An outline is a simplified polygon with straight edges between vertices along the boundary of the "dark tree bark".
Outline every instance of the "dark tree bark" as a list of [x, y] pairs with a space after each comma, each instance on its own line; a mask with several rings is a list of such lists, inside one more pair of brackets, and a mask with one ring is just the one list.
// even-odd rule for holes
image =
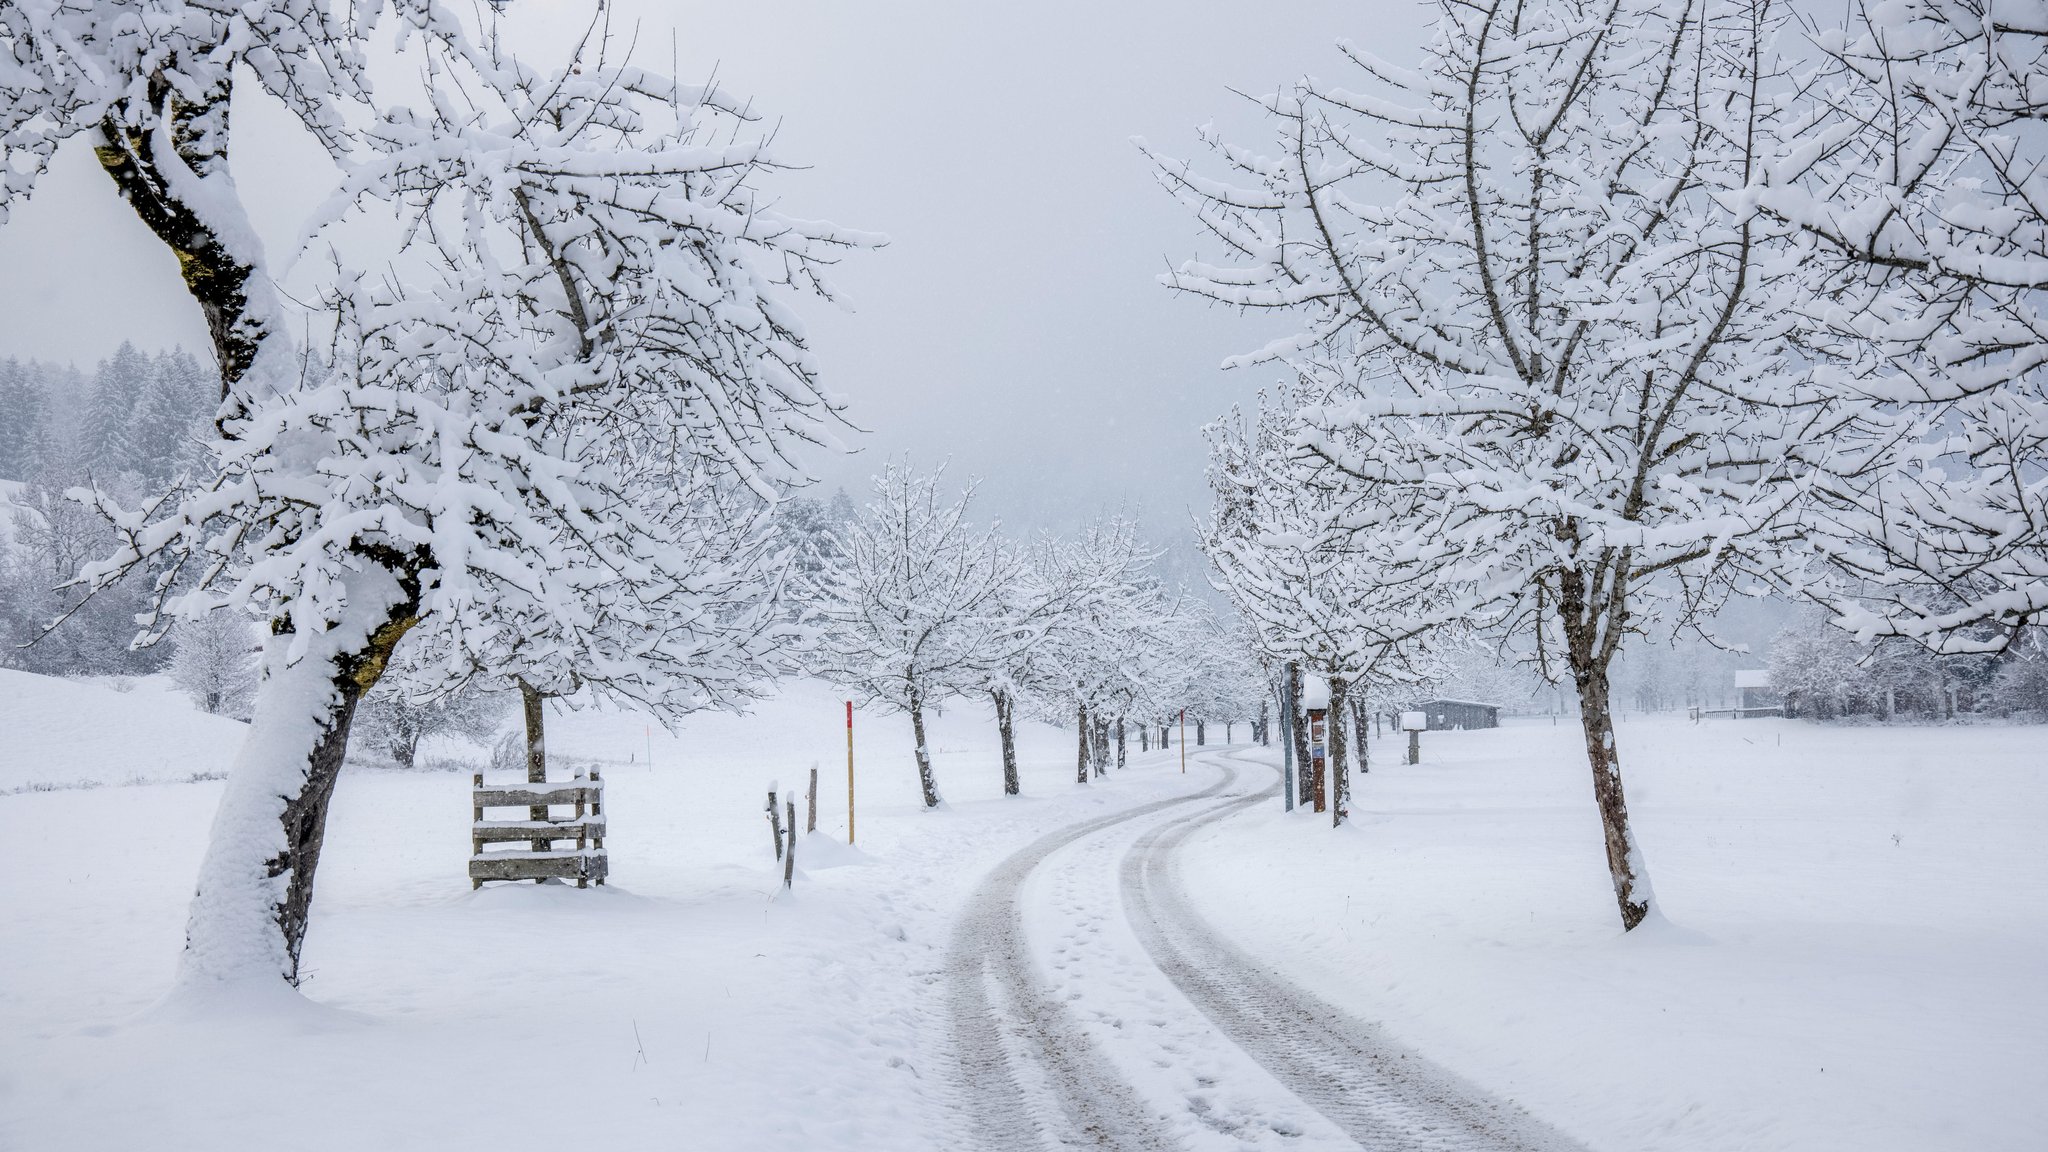
[[409, 576], [400, 582], [407, 596], [372, 633], [362, 649], [337, 658], [330, 709], [318, 722], [318, 735], [308, 757], [304, 786], [294, 795], [286, 797], [280, 818], [285, 834], [285, 849], [267, 862], [268, 877], [288, 876], [284, 895], [276, 910], [276, 920], [284, 942], [286, 964], [281, 976], [295, 986], [318, 865], [324, 842], [325, 820], [346, 753], [350, 725], [361, 698], [381, 676], [399, 641], [417, 621], [418, 578]]
[[1013, 721], [1014, 703], [1008, 692], [998, 689], [991, 692], [995, 708], [1000, 738], [1004, 784], [1004, 794], [1012, 796], [1019, 795], [1021, 790], [1015, 750]]
[[1598, 565], [1590, 582], [1579, 568], [1566, 569], [1561, 578], [1559, 604], [1569, 663], [1580, 701], [1582, 728], [1603, 828], [1604, 845], [1623, 929], [1632, 931], [1648, 914], [1652, 901], [1646, 870], [1630, 829], [1613, 722], [1609, 671], [1628, 617], [1624, 593], [1616, 586], [1629, 564], [1626, 549], [1617, 557]]
[[1369, 733], [1370, 727], [1363, 692], [1353, 696], [1351, 707], [1355, 732], [1357, 749], [1355, 757], [1358, 773], [1369, 773]]
[[231, 80], [224, 78], [217, 88], [199, 93], [177, 91], [160, 72], [146, 84], [147, 108], [134, 108], [132, 95], [118, 113], [103, 120], [95, 155], [135, 214], [176, 255], [187, 290], [202, 310], [221, 377], [221, 397], [226, 400], [254, 361], [267, 332], [267, 317], [250, 313], [248, 285], [254, 266], [236, 257], [200, 214], [180, 199], [165, 176], [153, 126], [166, 122], [177, 162], [202, 176], [225, 171], [228, 161]]
[[1115, 722], [1115, 762], [1118, 770], [1125, 768], [1127, 761], [1127, 751], [1125, 721], [1123, 716], [1119, 715]]
[[1090, 778], [1089, 767], [1089, 716], [1086, 704], [1079, 704], [1077, 708], [1077, 726], [1078, 742], [1077, 765], [1077, 782], [1087, 784]]
[[[544, 783], [547, 778], [547, 762], [545, 736], [545, 696], [523, 678], [519, 678], [516, 683], [521, 696], [522, 714], [526, 738], [526, 768], [528, 783]], [[528, 820], [545, 822], [549, 817], [548, 805], [530, 806]], [[551, 846], [550, 840], [541, 839], [530, 842], [530, 847], [537, 852], [548, 851]]]
[[1206, 745], [1206, 736], [1205, 721], [1198, 716], [1195, 726], [1197, 747], [1201, 747]]
[[1347, 718], [1349, 681], [1343, 677], [1333, 675], [1330, 679], [1330, 697], [1328, 749], [1328, 766], [1333, 827], [1341, 826], [1348, 818], [1349, 782], [1346, 760], [1345, 722]]
[[909, 693], [909, 711], [913, 726], [916, 764], [924, 803], [927, 809], [936, 808], [942, 801], [937, 788], [926, 737], [921, 693], [913, 686]]
[[[1288, 662], [1286, 666], [1288, 693], [1292, 711], [1289, 722], [1294, 751], [1299, 802], [1308, 802], [1317, 794], [1311, 791], [1312, 766], [1309, 758], [1307, 723], [1302, 703], [1302, 677], [1298, 662]], [[1320, 801], [1316, 800], [1317, 810], [1321, 810]]]
[[1295, 744], [1292, 723], [1292, 709], [1289, 703], [1289, 686], [1284, 679], [1273, 687], [1277, 696], [1277, 713], [1282, 727], [1282, 764], [1281, 768], [1284, 811], [1292, 811], [1296, 804]]

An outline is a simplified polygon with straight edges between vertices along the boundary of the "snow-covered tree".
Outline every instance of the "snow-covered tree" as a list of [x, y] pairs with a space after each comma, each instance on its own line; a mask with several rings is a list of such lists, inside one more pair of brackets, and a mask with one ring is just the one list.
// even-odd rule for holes
[[1813, 71], [1805, 86], [1815, 120], [1795, 151], [1754, 192], [1756, 204], [1812, 241], [1805, 258], [1821, 386], [1881, 402], [1889, 418], [1870, 425], [1860, 466], [1831, 473], [1819, 487], [1825, 512], [1814, 524], [1850, 585], [1803, 590], [1831, 604], [1842, 623], [1865, 636], [1905, 635], [1947, 651], [1996, 651], [2048, 611], [2048, 11], [2036, 0], [1908, 0], [1851, 6], [1842, 25], [1816, 27], [1811, 38], [1829, 65]]
[[1188, 263], [1170, 281], [1181, 290], [1240, 307], [1291, 310], [1304, 326], [1248, 360], [1281, 360], [1304, 382], [1299, 445], [1319, 457], [1344, 490], [1342, 526], [1388, 556], [1407, 547], [1414, 582], [1472, 615], [1522, 629], [1574, 679], [1617, 905], [1625, 929], [1637, 926], [1654, 906], [1643, 857], [1628, 825], [1608, 672], [1624, 638], [1655, 615], [1647, 596], [1659, 580], [1679, 590], [1687, 612], [1710, 606], [1745, 568], [1780, 568], [1797, 531], [1803, 480], [1852, 415], [1806, 388], [1787, 325], [1803, 288], [1790, 242], [1744, 205], [1762, 161], [1778, 155], [1784, 116], [1770, 12], [1760, 5], [1648, 0], [1445, 3], [1423, 67], [1413, 73], [1349, 49], [1369, 92], [1308, 81], [1265, 99], [1280, 140], [1268, 156], [1215, 141], [1220, 178], [1162, 158], [1160, 175], [1229, 253], [1224, 263]]
[[179, 621], [172, 629], [169, 671], [173, 682], [191, 698], [202, 712], [247, 719], [256, 688], [258, 643], [248, 618], [238, 613], [218, 612]]
[[400, 677], [388, 677], [365, 697], [355, 725], [358, 739], [389, 756], [400, 768], [413, 769], [421, 742], [431, 736], [453, 734], [487, 745], [510, 715], [510, 701], [507, 693], [489, 690], [480, 680], [430, 697], [414, 696]]
[[[1353, 711], [1352, 694], [1416, 680], [1418, 663], [1427, 661], [1433, 632], [1466, 619], [1471, 607], [1446, 594], [1423, 557], [1431, 541], [1404, 536], [1396, 502], [1360, 501], [1346, 490], [1342, 475], [1299, 446], [1306, 432], [1290, 388], [1260, 395], [1258, 412], [1249, 421], [1240, 411], [1209, 427], [1212, 516], [1202, 533], [1202, 546], [1214, 569], [1213, 583], [1228, 596], [1260, 652], [1296, 681], [1296, 713], [1291, 722], [1301, 794], [1340, 825], [1347, 817], [1349, 743], [1340, 719]], [[1305, 672], [1328, 679], [1332, 728], [1326, 754], [1329, 779], [1318, 778], [1307, 752], [1306, 718], [1300, 706], [1299, 678]], [[1357, 755], [1363, 765], [1366, 751], [1361, 740]]]
[[890, 462], [873, 481], [873, 498], [840, 536], [841, 554], [828, 567], [823, 583], [830, 596], [820, 607], [823, 629], [816, 658], [816, 671], [853, 692], [865, 703], [907, 713], [912, 723], [915, 765], [926, 808], [942, 803], [924, 728], [926, 711], [983, 686], [992, 670], [1003, 666], [1012, 641], [1003, 597], [1023, 570], [1015, 551], [994, 528], [978, 529], [966, 520], [973, 485], [949, 502], [941, 494], [944, 467], [922, 476], [907, 465]]
[[1042, 553], [1047, 585], [1069, 590], [1070, 601], [1042, 645], [1045, 688], [1038, 703], [1047, 720], [1076, 723], [1078, 782], [1106, 773], [1113, 757], [1121, 765], [1131, 715], [1163, 713], [1186, 699], [1186, 687], [1195, 659], [1186, 640], [1198, 605], [1161, 585], [1152, 568], [1159, 554], [1140, 538], [1135, 520], [1116, 514], [1096, 521]]
[[34, 459], [36, 442], [51, 418], [50, 405], [38, 377], [37, 365], [10, 358], [0, 362], [0, 479], [21, 481], [40, 468]]
[[140, 426], [137, 418], [153, 372], [149, 359], [125, 340], [112, 357], [98, 365], [79, 432], [80, 463], [101, 475], [131, 469], [140, 451], [134, 435]]
[[[523, 66], [494, 35], [428, 3], [400, 3], [395, 14], [420, 62], [411, 99], [374, 106], [365, 78], [372, 13], [306, 1], [228, 10], [167, 0], [90, 7], [27, 0], [0, 17], [16, 102], [4, 107], [11, 197], [64, 135], [98, 133], [101, 159], [138, 212], [176, 252], [208, 321], [225, 387], [211, 481], [114, 515], [124, 543], [90, 574], [97, 582], [167, 558], [176, 568], [170, 611], [241, 610], [271, 622], [251, 734], [232, 772], [187, 929], [187, 978], [296, 977], [327, 806], [356, 706], [410, 632], [426, 651], [418, 666], [455, 679], [489, 667], [547, 689], [584, 685], [670, 713], [739, 702], [773, 656], [774, 575], [763, 571], [770, 507], [797, 441], [829, 439], [836, 408], [824, 395], [789, 298], [824, 294], [820, 268], [862, 237], [784, 215], [765, 202], [759, 181], [777, 167], [745, 104], [617, 62], [599, 35], [553, 72]], [[398, 222], [405, 256], [360, 273], [337, 238], [332, 279], [321, 295], [328, 354], [309, 359], [293, 349], [228, 176], [227, 102], [239, 66], [300, 117], [342, 167], [322, 237], [340, 237], [358, 220]]]

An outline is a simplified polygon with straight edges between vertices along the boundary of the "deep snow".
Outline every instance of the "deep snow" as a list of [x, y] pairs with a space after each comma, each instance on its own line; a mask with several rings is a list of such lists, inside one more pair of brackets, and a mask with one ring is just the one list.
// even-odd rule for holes
[[[241, 1148], [292, 1140], [304, 1148], [437, 1148], [499, 1140], [618, 1147], [955, 1149], [962, 1146], [938, 982], [962, 901], [997, 861], [1047, 831], [1121, 807], [1199, 790], [1217, 773], [1154, 753], [1098, 785], [1075, 786], [1069, 734], [1034, 724], [1020, 731], [1027, 796], [1005, 801], [985, 708], [956, 707], [933, 725], [945, 811], [921, 812], [902, 718], [859, 717], [860, 846], [844, 851], [844, 716], [833, 692], [800, 682], [747, 718], [699, 717], [674, 737], [621, 713], [556, 717], [549, 742], [559, 762], [600, 762], [609, 782], [613, 884], [588, 891], [528, 885], [467, 888], [467, 775], [350, 769], [338, 790], [306, 954], [305, 997], [258, 1004], [152, 1006], [168, 987], [218, 782], [0, 794], [0, 826], [22, 866], [0, 911], [0, 1149]], [[2040, 985], [2048, 936], [2048, 861], [2037, 836], [2048, 810], [2036, 729], [1829, 729], [1771, 720], [1692, 726], [1653, 720], [1623, 725], [1624, 763], [1651, 870], [1676, 929], [1621, 938], [1598, 852], [1598, 829], [1570, 727], [1427, 735], [1423, 766], [1382, 765], [1357, 786], [1358, 825], [1340, 833], [1267, 804], [1194, 836], [1184, 862], [1195, 905], [1242, 948], [1597, 1149], [2032, 1149], [2048, 1120], [2048, 1018]], [[243, 725], [192, 715], [147, 680], [126, 693], [9, 675], [0, 685], [0, 793], [40, 774], [122, 783], [145, 754], [171, 779], [226, 764]], [[1063, 958], [1041, 926], [1059, 901], [1111, 915], [1123, 839], [1077, 844], [1063, 867], [1026, 885], [1047, 972], [1085, 996], [1098, 1024], [1128, 987], [1134, 1016], [1159, 1012], [1158, 981], [1124, 954], [1089, 967], [1089, 950], [1126, 945], [1120, 924]], [[821, 768], [821, 833], [800, 845], [797, 891], [781, 896], [761, 808], [768, 779], [797, 788], [814, 760]]]
[[1905, 1152], [2042, 1148], [2048, 1123], [2048, 763], [2040, 727], [1830, 727], [1780, 720], [1690, 722], [1656, 718], [1625, 723], [1618, 734], [1629, 803], [1667, 921], [1621, 935], [1576, 725], [1522, 722], [1492, 731], [1424, 734], [1422, 765], [1401, 765], [1397, 737], [1377, 743], [1375, 769], [1354, 783], [1355, 827], [1331, 834], [1321, 817], [1266, 808], [1196, 836], [1184, 864], [1196, 907], [1232, 941], [1328, 998], [1599, 1149]]

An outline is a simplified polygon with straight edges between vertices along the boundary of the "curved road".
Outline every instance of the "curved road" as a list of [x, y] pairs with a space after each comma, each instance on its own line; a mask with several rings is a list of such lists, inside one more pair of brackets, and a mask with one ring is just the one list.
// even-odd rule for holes
[[[1270, 1117], [1254, 1123], [1320, 1147], [1359, 1147], [1378, 1152], [1567, 1152], [1579, 1146], [1510, 1104], [1497, 1100], [1297, 986], [1218, 937], [1192, 908], [1179, 875], [1175, 854], [1195, 832], [1276, 795], [1278, 782], [1250, 795], [1235, 790], [1241, 763], [1262, 774], [1273, 769], [1212, 751], [1196, 761], [1224, 773], [1220, 781], [1190, 795], [1146, 803], [1047, 834], [1006, 859], [977, 886], [951, 939], [945, 974], [960, 1101], [978, 1144], [989, 1152], [1039, 1152], [1047, 1148], [1176, 1149], [1195, 1143], [1241, 1147], [1255, 1142], [1206, 1113], [1208, 1097], [1180, 1095], [1148, 1080], [1142, 1090], [1090, 1035], [1091, 1025], [1124, 1039], [1124, 1016], [1143, 1016], [1160, 1030], [1149, 1063], [1161, 1069], [1184, 1059], [1209, 1069], [1238, 1067], [1236, 1081], [1261, 1080]], [[1107, 889], [1102, 857], [1134, 832], [1140, 833], [1115, 869], [1123, 926], [1137, 947], [1089, 922], [1072, 925], [1063, 940], [1085, 940], [1097, 951], [1088, 966], [1138, 969], [1108, 983], [1128, 1001], [1129, 1013], [1084, 1012], [1081, 992], [1056, 990], [1025, 932], [1027, 886], [1035, 874], [1090, 893]], [[1164, 979], [1181, 999], [1139, 986]]]

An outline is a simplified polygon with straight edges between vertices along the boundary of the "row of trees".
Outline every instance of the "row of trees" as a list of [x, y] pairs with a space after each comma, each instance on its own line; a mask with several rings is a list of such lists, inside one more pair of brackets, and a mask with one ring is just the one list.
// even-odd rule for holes
[[1255, 674], [1228, 656], [1232, 650], [1205, 604], [1163, 584], [1153, 571], [1155, 556], [1127, 517], [1107, 516], [1069, 538], [1008, 539], [997, 525], [976, 526], [967, 518], [974, 486], [949, 496], [942, 468], [926, 475], [891, 462], [874, 481], [871, 502], [847, 518], [813, 534], [805, 593], [818, 633], [811, 666], [867, 703], [907, 714], [912, 724], [915, 763], [924, 803], [935, 808], [942, 800], [926, 737], [925, 715], [952, 700], [981, 699], [991, 703], [1000, 735], [1005, 793], [1016, 795], [1020, 787], [1014, 740], [1015, 719], [1026, 716], [1075, 725], [1079, 782], [1124, 763], [1132, 730], [1148, 746], [1154, 729], [1191, 701], [1238, 720], [1262, 695]]
[[1700, 629], [1729, 596], [1777, 589], [1820, 602], [1865, 638], [1894, 634], [1949, 648], [1999, 648], [2048, 608], [2048, 404], [2042, 294], [2048, 278], [2048, 23], [2037, 5], [1960, 0], [1856, 8], [1842, 27], [1807, 27], [1767, 0], [1483, 0], [1445, 4], [1422, 68], [1408, 71], [1347, 47], [1358, 74], [1348, 86], [1305, 80], [1262, 100], [1278, 141], [1264, 153], [1213, 136], [1214, 168], [1156, 155], [1160, 177], [1221, 247], [1216, 259], [1185, 263], [1168, 283], [1201, 299], [1295, 316], [1295, 330], [1238, 363], [1283, 365], [1289, 382], [1211, 430], [1215, 508], [1205, 545], [1268, 660], [1328, 673], [1335, 704], [1360, 680], [1393, 686], [1424, 671], [1432, 645], [1463, 633], [1505, 638], [1575, 690], [1619, 915], [1633, 929], [1655, 903], [1623, 792], [1612, 674], [1625, 642], [1654, 626]]

